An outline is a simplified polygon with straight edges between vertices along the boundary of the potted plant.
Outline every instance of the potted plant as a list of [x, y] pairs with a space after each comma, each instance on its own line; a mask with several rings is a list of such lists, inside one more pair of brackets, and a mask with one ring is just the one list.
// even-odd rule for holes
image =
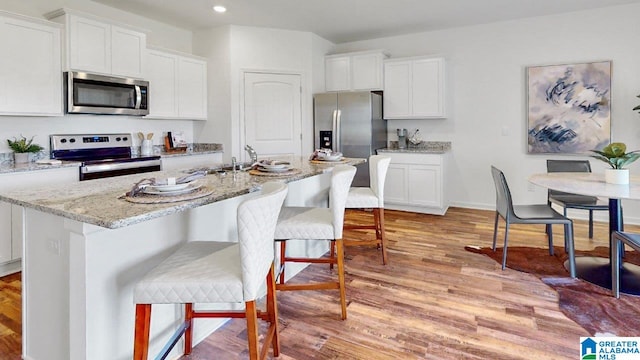
[[634, 151], [627, 153], [626, 150], [626, 145], [623, 143], [612, 143], [600, 150], [590, 150], [595, 153], [592, 157], [606, 162], [612, 169], [605, 169], [605, 180], [607, 183], [620, 184], [629, 184], [629, 171], [624, 167], [640, 158], [640, 151]]
[[33, 143], [34, 136], [27, 140], [27, 138], [21, 135], [20, 139], [15, 138], [14, 136], [13, 140], [7, 138], [7, 142], [9, 146], [14, 152], [14, 163], [25, 163], [29, 162], [29, 154], [38, 152], [44, 149], [42, 146]]

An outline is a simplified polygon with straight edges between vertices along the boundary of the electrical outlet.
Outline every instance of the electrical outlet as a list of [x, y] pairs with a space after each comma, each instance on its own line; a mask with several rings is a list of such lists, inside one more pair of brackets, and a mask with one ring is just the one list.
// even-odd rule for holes
[[60, 247], [61, 247], [59, 239], [50, 239], [48, 242], [48, 250], [52, 253], [56, 255], [60, 255]]

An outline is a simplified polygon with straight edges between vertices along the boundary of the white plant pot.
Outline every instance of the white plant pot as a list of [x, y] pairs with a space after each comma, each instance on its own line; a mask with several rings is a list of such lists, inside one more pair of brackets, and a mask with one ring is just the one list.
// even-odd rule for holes
[[605, 182], [612, 184], [629, 184], [629, 169], [605, 169]]
[[14, 163], [18, 164], [27, 163], [29, 162], [29, 153], [14, 153]]

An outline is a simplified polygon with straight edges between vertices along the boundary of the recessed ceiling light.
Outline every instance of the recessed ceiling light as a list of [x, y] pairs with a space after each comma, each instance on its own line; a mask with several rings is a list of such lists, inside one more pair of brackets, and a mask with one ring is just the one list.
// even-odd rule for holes
[[219, 6], [214, 6], [213, 9], [215, 12], [222, 13], [226, 12], [226, 7], [218, 5]]

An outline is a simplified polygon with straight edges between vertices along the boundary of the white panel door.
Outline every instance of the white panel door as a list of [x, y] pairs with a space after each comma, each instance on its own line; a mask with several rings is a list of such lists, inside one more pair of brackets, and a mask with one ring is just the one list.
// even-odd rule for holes
[[244, 144], [252, 146], [261, 158], [273, 155], [302, 155], [301, 132], [301, 75], [292, 74], [253, 73], [248, 72], [244, 74], [244, 120], [245, 138]]

